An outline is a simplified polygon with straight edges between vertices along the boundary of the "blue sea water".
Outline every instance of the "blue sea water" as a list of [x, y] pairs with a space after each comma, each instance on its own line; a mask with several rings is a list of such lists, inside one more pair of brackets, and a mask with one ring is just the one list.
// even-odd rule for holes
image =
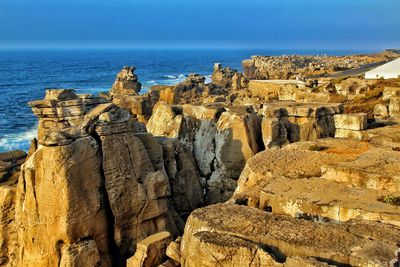
[[0, 152], [16, 149], [28, 150], [29, 146], [29, 141], [36, 136], [37, 121], [26, 102], [43, 98], [46, 88], [74, 88], [79, 93], [96, 93], [109, 90], [117, 74], [123, 66], [136, 66], [136, 72], [142, 85], [142, 92], [148, 90], [152, 85], [161, 84], [174, 84], [184, 80], [189, 73], [198, 73], [210, 77], [215, 62], [219, 62], [234, 69], [241, 70], [241, 61], [253, 55], [276, 55], [297, 53], [298, 54], [319, 54], [324, 53], [336, 55], [369, 51], [339, 51], [253, 50], [192, 50], [188, 49], [174, 50], [150, 50], [141, 49], [137, 50], [0, 50]]

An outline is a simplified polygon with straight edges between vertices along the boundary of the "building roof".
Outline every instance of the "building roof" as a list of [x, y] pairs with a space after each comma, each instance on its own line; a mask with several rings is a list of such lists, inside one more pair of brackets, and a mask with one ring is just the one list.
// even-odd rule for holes
[[394, 60], [376, 68], [369, 71], [365, 74], [366, 76], [385, 75], [396, 75], [396, 76], [400, 74], [400, 58]]

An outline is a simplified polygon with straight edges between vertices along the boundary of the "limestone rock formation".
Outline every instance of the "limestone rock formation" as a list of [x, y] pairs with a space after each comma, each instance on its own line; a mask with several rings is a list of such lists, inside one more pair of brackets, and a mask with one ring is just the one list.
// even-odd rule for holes
[[389, 266], [398, 260], [397, 256], [398, 248], [396, 244], [400, 237], [399, 229], [394, 227], [378, 223], [365, 224], [359, 221], [341, 224], [325, 225], [281, 215], [275, 215], [255, 208], [231, 204], [216, 204], [194, 211], [189, 218], [186, 225], [181, 247], [181, 266], [305, 266], [325, 266], [326, 262], [336, 265], [367, 266]]
[[165, 170], [168, 175], [171, 188], [172, 198], [176, 211], [185, 219], [190, 212], [204, 204], [204, 189], [199, 177], [195, 162], [190, 149], [182, 145], [177, 139], [160, 137], [156, 139], [162, 147], [163, 161], [165, 164]]
[[260, 80], [271, 79], [293, 79], [301, 77], [303, 78], [314, 75], [318, 75], [357, 68], [370, 63], [375, 62], [389, 61], [391, 59], [396, 59], [399, 55], [395, 52], [386, 51], [381, 53], [372, 55], [331, 56], [323, 55], [294, 55], [272, 56], [254, 56], [242, 62], [245, 76], [250, 79], [256, 79]]
[[384, 91], [383, 92], [382, 100], [385, 101], [391, 101], [389, 100], [393, 97], [399, 97], [400, 95], [400, 87], [385, 87]]
[[[40, 100], [29, 102], [30, 105], [34, 114], [39, 117], [38, 132], [38, 144], [48, 146], [57, 145], [64, 145], [71, 144], [74, 139], [88, 136], [88, 134], [85, 130], [86, 127], [90, 127], [90, 121], [83, 122], [85, 114], [90, 110], [96, 107], [98, 111], [101, 108], [107, 109], [111, 107], [111, 104], [104, 99], [99, 97], [94, 97], [90, 95], [76, 95], [74, 91], [69, 89], [62, 90], [47, 90], [46, 95], [44, 100]], [[97, 106], [102, 104], [100, 108]]]
[[166, 250], [168, 245], [172, 240], [172, 235], [168, 232], [161, 232], [150, 236], [140, 241], [137, 245], [137, 249], [135, 255], [129, 259], [128, 259], [127, 263], [127, 267], [150, 267], [157, 266], [163, 262], [163, 257], [165, 257]]
[[148, 131], [157, 136], [166, 136], [176, 138], [192, 151], [193, 155], [201, 176], [207, 181], [207, 195], [208, 201], [212, 203], [227, 200], [233, 192], [236, 186], [236, 181], [247, 159], [263, 149], [260, 126], [261, 122], [259, 118], [251, 108], [243, 107], [228, 108], [224, 109], [217, 105], [210, 105], [196, 106], [192, 105], [172, 106], [163, 103], [159, 103], [155, 108], [147, 126]]
[[210, 204], [227, 200], [232, 194], [236, 187], [236, 182], [248, 159], [265, 148], [281, 147], [291, 142], [314, 140], [326, 137], [333, 137], [335, 133], [334, 115], [343, 112], [343, 106], [339, 104], [311, 103], [305, 104], [280, 101], [263, 104], [257, 115], [253, 108], [244, 106], [223, 107], [219, 105], [178, 105], [172, 106], [161, 102], [157, 104], [147, 126], [148, 131], [157, 136], [165, 136], [177, 139], [192, 151], [200, 175], [207, 183], [207, 199]]
[[[32, 150], [28, 159], [22, 167], [17, 186], [10, 176], [5, 176], [0, 187], [1, 198], [0, 243], [2, 250], [0, 257], [0, 263], [12, 266], [119, 266], [136, 251], [138, 242], [153, 234], [167, 230], [175, 236], [183, 229], [183, 222], [173, 206], [177, 205], [179, 212], [188, 213], [200, 205], [203, 199], [203, 190], [196, 174], [196, 168], [191, 154], [180, 148], [178, 140], [157, 139], [137, 127], [137, 122], [131, 120], [129, 112], [101, 98], [84, 95], [77, 95], [71, 90], [48, 90], [45, 100], [29, 103], [39, 119], [38, 146]], [[15, 168], [22, 163], [26, 154], [21, 152], [0, 154], [2, 162], [14, 161]]]
[[136, 74], [134, 72], [136, 67], [124, 67], [117, 75], [116, 79], [112, 87], [107, 96], [111, 99], [113, 103], [129, 111], [133, 119], [140, 122], [147, 122], [147, 121], [151, 114], [151, 110], [159, 98], [159, 93], [155, 90], [147, 93], [143, 95], [138, 95], [141, 89], [141, 85]]
[[359, 140], [363, 140], [363, 134], [361, 131], [365, 130], [368, 126], [367, 117], [367, 113], [356, 113], [354, 114], [338, 114], [334, 116], [336, 130], [335, 135], [336, 138], [351, 138]]
[[399, 118], [400, 116], [400, 97], [392, 97], [390, 100], [389, 109], [389, 113], [390, 117], [394, 117]]
[[[54, 266], [64, 261], [64, 257], [69, 257], [69, 251], [77, 246], [84, 246], [81, 242], [93, 240], [97, 246], [85, 246], [79, 249], [79, 253], [90, 253], [87, 249], [94, 250], [99, 256], [98, 261], [105, 265], [111, 264], [109, 249], [108, 222], [104, 205], [104, 196], [101, 190], [101, 159], [99, 153], [99, 146], [92, 137], [84, 137], [78, 139], [70, 144], [61, 146], [44, 146], [36, 151], [28, 160], [23, 167], [19, 180], [16, 198], [16, 208], [15, 220], [18, 230], [18, 239], [19, 249], [17, 261], [17, 266]], [[92, 188], [98, 188], [97, 192]]]
[[241, 89], [245, 87], [246, 87], [247, 81], [244, 77], [243, 74], [231, 69], [230, 67], [223, 68], [221, 64], [219, 63], [215, 63], [212, 75], [212, 83], [222, 87], [226, 87], [234, 89]]
[[358, 131], [364, 130], [366, 129], [368, 125], [367, 120], [367, 114], [363, 113], [358, 113], [360, 114], [338, 114], [334, 116], [335, 122], [335, 127], [339, 129], [344, 129]]
[[172, 244], [170, 248], [180, 246], [180, 253], [170, 253], [170, 258], [180, 262], [182, 266], [324, 266], [328, 264], [335, 266], [395, 266], [398, 262], [398, 241], [400, 237], [399, 219], [400, 211], [397, 200], [399, 189], [399, 157], [396, 146], [400, 132], [398, 124], [379, 128], [365, 130], [368, 141], [360, 141], [328, 138], [315, 141], [299, 142], [288, 145], [281, 149], [264, 151], [249, 159], [238, 182], [238, 186], [233, 197], [227, 203], [214, 205], [195, 210], [188, 219], [181, 243]]
[[110, 96], [113, 98], [118, 98], [129, 95], [134, 95], [138, 94], [141, 88], [141, 84], [138, 82], [138, 78], [136, 74], [134, 73], [135, 69], [135, 67], [131, 67], [125, 66], [117, 75], [117, 77], [112, 87], [110, 92]]
[[[399, 189], [399, 157], [396, 146], [400, 132], [398, 125], [365, 130], [369, 142], [331, 138], [291, 144], [279, 150], [266, 150], [249, 159], [239, 181], [234, 195], [227, 203], [208, 206], [194, 211], [188, 219], [182, 241], [171, 243], [169, 257], [184, 266], [326, 266], [327, 263], [337, 266], [345, 265], [356, 266], [395, 266], [398, 261], [398, 245], [400, 234], [399, 221], [400, 211], [397, 200]], [[358, 119], [356, 125], [362, 125]], [[176, 247], [181, 247], [178, 254]]]
[[[344, 77], [348, 70], [368, 63], [384, 61], [396, 56], [391, 51], [383, 54], [340, 57], [308, 56], [254, 57], [243, 62], [244, 75], [215, 63], [211, 84], [202, 75], [191, 74], [180, 84], [155, 86], [140, 96], [140, 84], [133, 67], [125, 67], [119, 74], [110, 92], [99, 95], [76, 94], [74, 90], [48, 90], [44, 99], [28, 103], [39, 120], [37, 141], [33, 140], [28, 155], [20, 151], [0, 153], [0, 266], [282, 266], [392, 266], [398, 263], [400, 236], [400, 172], [399, 81], [368, 81], [358, 77]], [[218, 202], [226, 203], [203, 207]]]
[[368, 87], [368, 82], [365, 80], [360, 79], [356, 78], [347, 78], [349, 79], [344, 79], [339, 83], [335, 84], [335, 88], [337, 93], [341, 95], [361, 94], [366, 92], [366, 91]]
[[263, 117], [262, 122], [262, 137], [266, 148], [281, 147], [289, 143], [301, 141], [309, 141], [327, 137], [333, 137], [335, 133], [334, 115], [343, 112], [343, 104], [313, 103], [301, 104], [290, 101], [276, 101], [263, 104], [258, 114]]
[[17, 189], [16, 186], [15, 181], [10, 183], [6, 182], [2, 182], [0, 185], [0, 266], [16, 266], [15, 262], [18, 254], [17, 226], [15, 222], [15, 207], [16, 193]]
[[374, 118], [377, 119], [385, 119], [389, 117], [389, 115], [388, 108], [383, 104], [376, 104], [374, 108]]

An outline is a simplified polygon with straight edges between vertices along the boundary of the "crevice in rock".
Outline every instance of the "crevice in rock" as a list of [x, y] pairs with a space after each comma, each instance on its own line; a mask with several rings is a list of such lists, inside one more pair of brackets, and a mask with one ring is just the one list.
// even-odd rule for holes
[[62, 257], [62, 248], [64, 244], [64, 241], [62, 240], [58, 240], [56, 243], [55, 248], [58, 258], [58, 264], [56, 265], [60, 266]]
[[[319, 257], [316, 257], [317, 260], [324, 263], [328, 263], [327, 264], [339, 267], [350, 267], [353, 265], [343, 263], [330, 259], [323, 258]], [[396, 266], [395, 264], [394, 266]]]
[[107, 235], [109, 240], [109, 250], [112, 262], [112, 266], [122, 267], [126, 266], [126, 259], [120, 255], [120, 252], [115, 242], [114, 232], [115, 218], [111, 206], [105, 184], [105, 174], [103, 166], [102, 142], [100, 137], [94, 130], [91, 136], [95, 139], [99, 146], [98, 152], [100, 156], [101, 160], [100, 169], [101, 181], [101, 185], [99, 189], [99, 192], [101, 196], [101, 206], [104, 207], [106, 215], [108, 227], [108, 231]]
[[248, 199], [246, 198], [239, 198], [235, 200], [235, 204], [247, 206], [248, 202]]

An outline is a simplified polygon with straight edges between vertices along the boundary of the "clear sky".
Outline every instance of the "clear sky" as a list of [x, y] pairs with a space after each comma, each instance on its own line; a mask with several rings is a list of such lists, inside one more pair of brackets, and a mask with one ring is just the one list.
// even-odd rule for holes
[[100, 48], [169, 47], [272, 48], [373, 49], [400, 48], [400, 0], [223, 0], [40, 0], [0, 0], [0, 47], [66, 48], [85, 48], [96, 47]]

